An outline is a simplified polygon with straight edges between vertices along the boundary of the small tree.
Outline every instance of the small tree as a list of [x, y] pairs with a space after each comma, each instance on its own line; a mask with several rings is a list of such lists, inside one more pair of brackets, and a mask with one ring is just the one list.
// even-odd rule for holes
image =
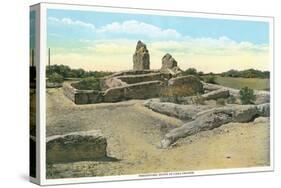
[[197, 75], [198, 74], [196, 69], [194, 68], [190, 68], [184, 71], [184, 75]]
[[76, 83], [71, 84], [77, 89], [84, 90], [101, 90], [100, 84], [100, 80], [94, 77], [87, 77], [89, 78], [84, 78], [78, 82]]
[[48, 80], [48, 82], [55, 83], [62, 83], [63, 81], [63, 76], [59, 75], [61, 74], [55, 73], [51, 73], [53, 74], [49, 75]]
[[212, 75], [209, 76], [208, 75], [205, 79], [206, 84], [207, 83], [216, 84], [216, 77]]
[[243, 105], [244, 104], [253, 104], [256, 99], [256, 96], [254, 94], [254, 90], [250, 88], [246, 87], [245, 87], [241, 89], [239, 93], [240, 95], [240, 99]]

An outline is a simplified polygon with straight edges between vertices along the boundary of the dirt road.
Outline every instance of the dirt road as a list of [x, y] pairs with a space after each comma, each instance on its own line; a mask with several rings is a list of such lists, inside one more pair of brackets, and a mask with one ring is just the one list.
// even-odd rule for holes
[[105, 161], [90, 161], [62, 164], [48, 165], [47, 172], [47, 178], [60, 178], [90, 176], [119, 175], [135, 174], [156, 172], [185, 171], [227, 168], [235, 168], [261, 166], [269, 165], [269, 123], [264, 123], [255, 124], [251, 123], [231, 123], [210, 131], [206, 131], [179, 141], [172, 148], [166, 149], [157, 149], [157, 145], [165, 133], [169, 130], [184, 123], [180, 120], [156, 113], [142, 106], [143, 101], [138, 100], [134, 100], [117, 103], [82, 105], [76, 105], [62, 95], [62, 89], [49, 89], [47, 92], [47, 135], [65, 134], [70, 132], [97, 129], [101, 130], [108, 142], [108, 155], [113, 160]]

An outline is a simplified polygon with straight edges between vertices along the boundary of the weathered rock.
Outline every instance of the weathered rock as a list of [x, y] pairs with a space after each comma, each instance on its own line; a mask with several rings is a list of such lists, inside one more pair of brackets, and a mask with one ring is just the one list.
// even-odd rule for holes
[[178, 74], [182, 72], [180, 68], [177, 65], [177, 61], [168, 53], [164, 55], [162, 59], [162, 65], [161, 69], [162, 71], [166, 71], [171, 74], [174, 75]]
[[115, 77], [109, 77], [111, 78], [102, 79], [101, 82], [101, 86], [102, 90], [106, 90], [106, 89], [115, 87], [126, 86], [127, 84], [128, 83], [124, 82], [121, 80]]
[[166, 54], [162, 57], [162, 65], [161, 69], [171, 69], [175, 67], [177, 67], [177, 61], [168, 53]]
[[242, 123], [251, 121], [255, 118], [258, 113], [258, 110], [256, 105], [237, 105], [231, 108], [235, 109], [232, 122], [238, 122]]
[[193, 119], [196, 115], [198, 113], [205, 110], [212, 108], [211, 106], [207, 105], [183, 105], [166, 102], [161, 102], [157, 100], [153, 99], [150, 100], [145, 102], [144, 105], [145, 106], [154, 111], [159, 113], [174, 117], [178, 118], [182, 120], [189, 120]]
[[270, 92], [268, 91], [264, 91], [256, 90], [255, 89], [254, 94], [256, 97], [255, 104], [259, 104], [270, 103]]
[[175, 92], [179, 92], [183, 94], [185, 94], [185, 96], [192, 95], [199, 93], [203, 93], [203, 85], [197, 77], [190, 75], [188, 76], [183, 76], [170, 79], [168, 83], [168, 88], [175, 91]]
[[80, 161], [86, 161], [99, 159], [106, 156], [106, 152], [107, 142], [106, 138], [98, 131], [86, 131], [76, 132], [64, 135], [57, 135], [48, 137], [46, 141], [46, 151], [47, 163], [60, 163]]
[[268, 117], [259, 117], [255, 119], [253, 123], [255, 124], [266, 123], [270, 123], [270, 118]]
[[179, 139], [188, 136], [195, 134], [199, 132], [213, 129], [230, 122], [247, 122], [253, 120], [257, 115], [258, 111], [256, 105], [233, 105], [229, 106], [216, 108], [197, 113], [197, 114], [193, 121], [189, 122], [178, 128], [176, 128], [167, 133], [163, 139], [160, 144], [162, 148], [166, 148]]
[[270, 103], [265, 103], [263, 104], [257, 105], [258, 114], [259, 116], [268, 117], [270, 116]]
[[228, 90], [224, 88], [220, 88], [222, 89], [218, 89], [202, 95], [202, 96], [205, 100], [209, 100], [213, 99], [215, 100], [219, 98], [225, 98], [229, 97], [229, 90]]
[[135, 70], [139, 70], [150, 69], [150, 60], [149, 51], [147, 49], [146, 45], [140, 41], [138, 41], [136, 48], [136, 50], [133, 56], [133, 69]]

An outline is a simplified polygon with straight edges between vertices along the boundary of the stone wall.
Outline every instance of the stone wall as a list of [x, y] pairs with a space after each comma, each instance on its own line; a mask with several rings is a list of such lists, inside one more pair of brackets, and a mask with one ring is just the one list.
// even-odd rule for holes
[[140, 75], [127, 75], [115, 77], [117, 78], [128, 84], [130, 84], [144, 82], [159, 80], [167, 80], [171, 78], [171, 74], [167, 74], [158, 72], [159, 73], [138, 74]]
[[102, 102], [103, 98], [102, 94], [104, 94], [100, 91], [92, 90], [78, 90], [74, 88], [71, 84], [72, 83], [64, 83], [63, 86], [63, 91], [65, 95], [66, 96], [76, 104], [89, 104]]
[[139, 83], [131, 84], [127, 86], [112, 88], [109, 89], [105, 91], [103, 101], [106, 102], [114, 102], [131, 99], [146, 99], [151, 98], [158, 97], [160, 93], [162, 88], [164, 87], [164, 83], [160, 81], [151, 81], [147, 82], [143, 82]]
[[165, 84], [161, 81], [155, 80], [157, 81], [151, 81], [138, 83], [130, 84], [123, 86], [110, 88], [104, 91], [86, 90], [78, 90], [73, 87], [70, 83], [66, 83], [63, 85], [63, 89], [65, 96], [66, 96], [76, 104], [91, 104], [103, 102], [115, 102], [132, 99], [146, 99], [151, 98], [158, 97], [161, 91]]

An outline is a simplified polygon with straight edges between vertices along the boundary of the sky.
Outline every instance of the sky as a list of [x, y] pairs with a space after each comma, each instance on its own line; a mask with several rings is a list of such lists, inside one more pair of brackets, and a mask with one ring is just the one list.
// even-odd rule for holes
[[146, 44], [150, 54], [150, 65], [152, 69], [159, 69], [161, 66], [161, 59], [166, 53], [170, 53], [177, 61], [180, 68], [184, 70], [191, 67], [195, 68], [199, 71], [216, 73], [234, 69], [241, 70], [251, 68], [263, 70], [269, 70], [269, 24], [266, 22], [199, 18], [191, 17], [166, 16], [102, 12], [91, 11], [61, 10], [49, 9], [47, 13], [47, 42], [48, 48], [51, 48], [51, 64], [62, 64], [67, 65], [73, 68], [82, 68], [88, 70], [117, 71], [132, 69], [133, 65], [132, 58], [138, 40], [142, 41]]

